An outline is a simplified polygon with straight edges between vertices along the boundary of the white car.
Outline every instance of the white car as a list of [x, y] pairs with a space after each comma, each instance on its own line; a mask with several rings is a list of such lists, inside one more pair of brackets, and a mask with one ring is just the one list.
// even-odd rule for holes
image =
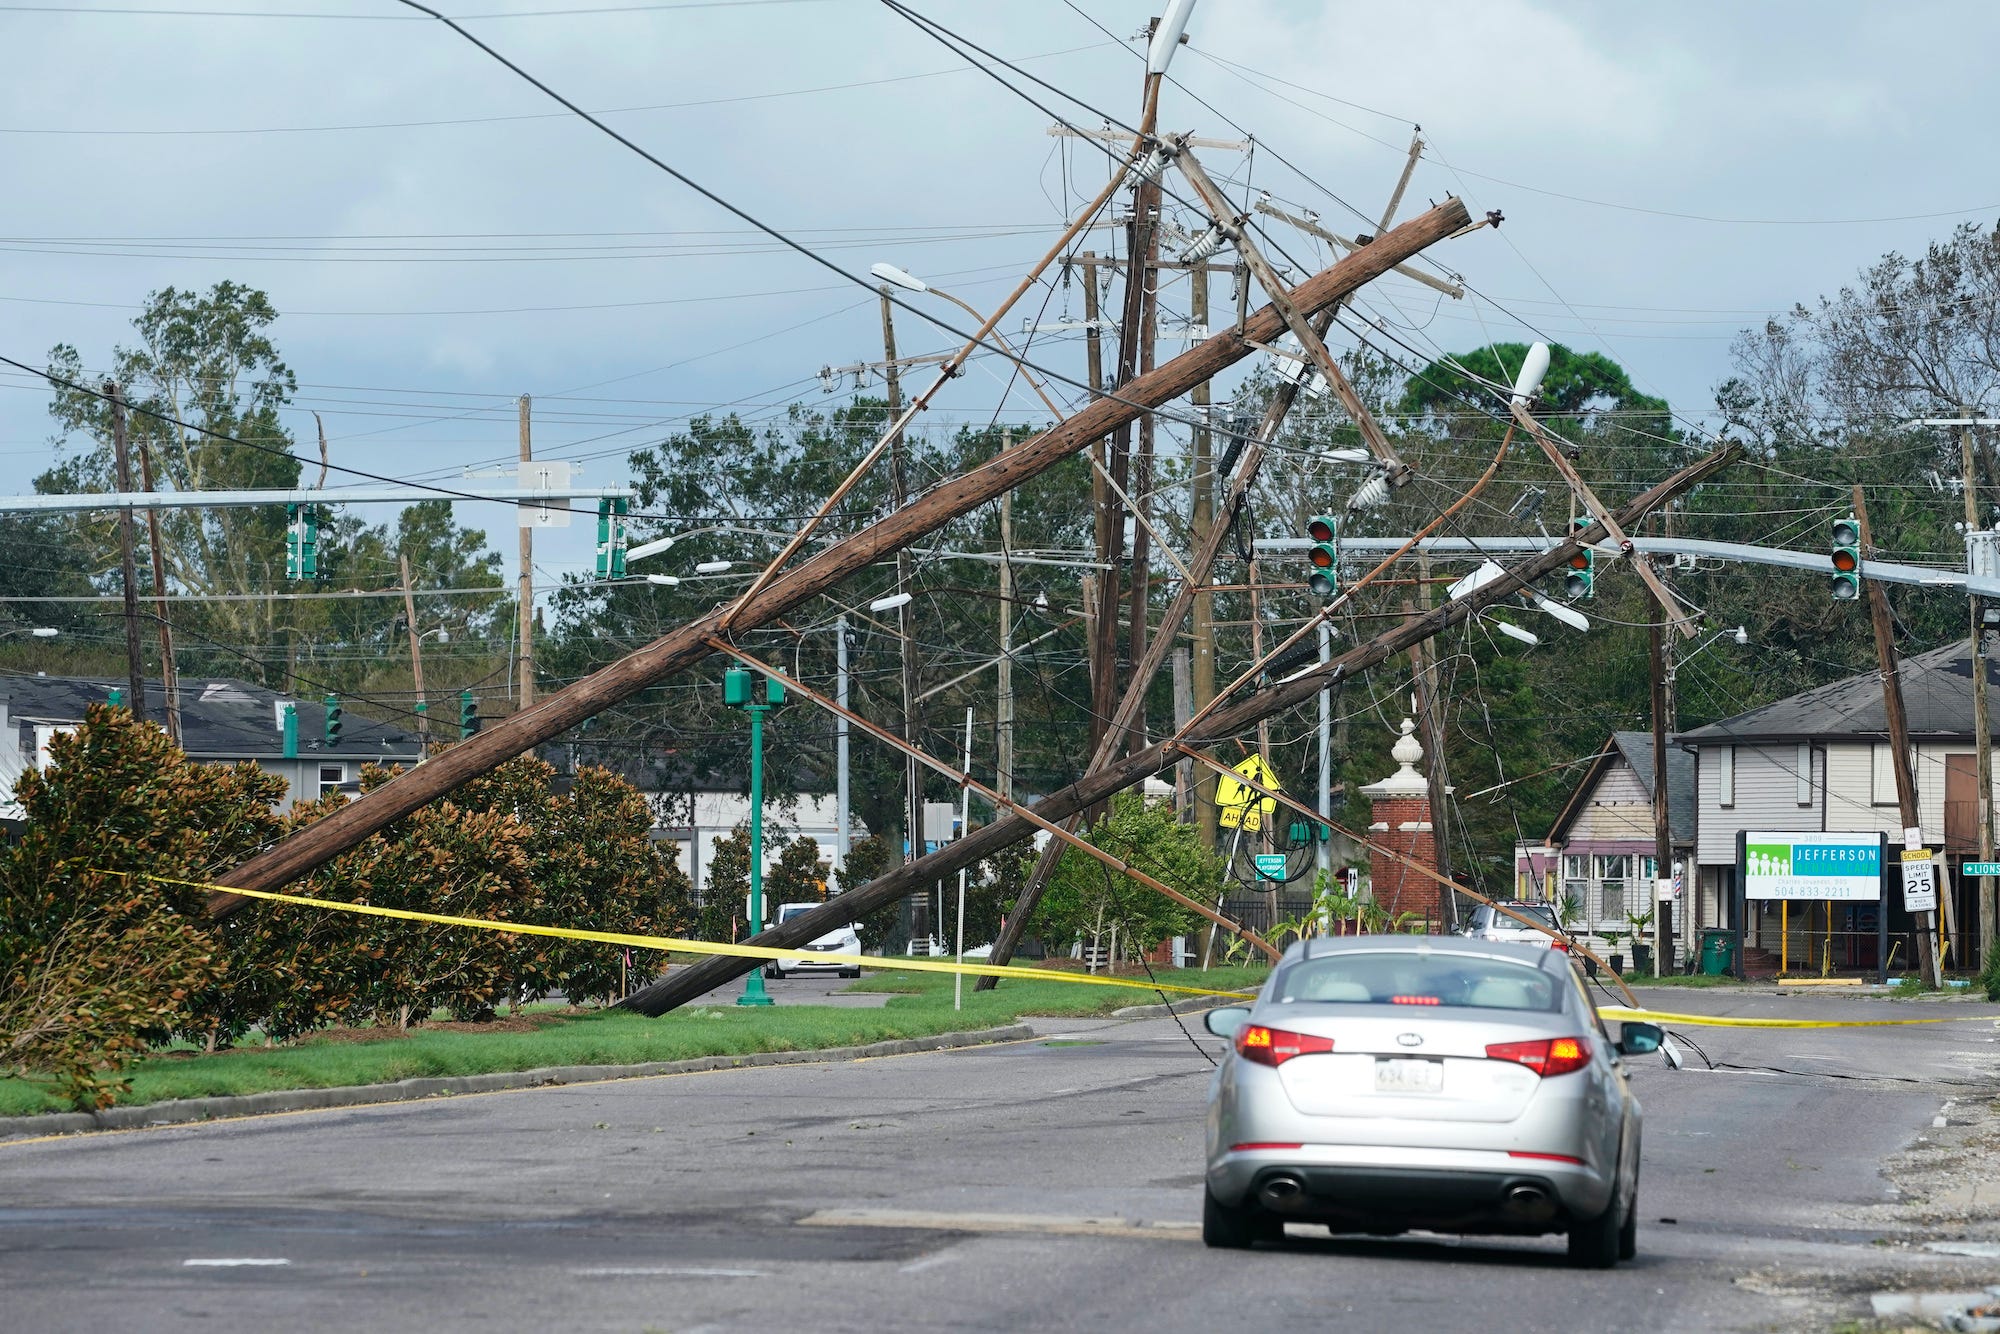
[[[857, 966], [834, 962], [821, 963], [802, 960], [773, 960], [765, 965], [764, 973], [767, 978], [781, 979], [789, 975], [836, 972], [842, 977], [859, 978], [862, 970]], [[856, 929], [851, 923], [816, 938], [800, 947], [804, 951], [837, 955], [860, 955], [861, 946]], [[787, 903], [779, 906], [777, 921], [781, 923], [821, 905], [817, 903]]]
[[[1546, 948], [1554, 944], [1555, 938], [1497, 910], [1493, 905], [1481, 904], [1476, 907], [1462, 935], [1477, 940], [1491, 942], [1511, 942]], [[1539, 921], [1551, 931], [1560, 930], [1553, 907], [1545, 903], [1509, 902], [1504, 906], [1514, 913]]]

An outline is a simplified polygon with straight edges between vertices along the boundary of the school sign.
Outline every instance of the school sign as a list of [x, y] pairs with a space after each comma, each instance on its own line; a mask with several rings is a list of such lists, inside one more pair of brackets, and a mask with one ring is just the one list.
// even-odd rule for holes
[[1881, 897], [1882, 858], [1881, 838], [1874, 834], [1792, 833], [1747, 833], [1744, 837], [1743, 881], [1745, 897], [1754, 900], [1876, 901]]

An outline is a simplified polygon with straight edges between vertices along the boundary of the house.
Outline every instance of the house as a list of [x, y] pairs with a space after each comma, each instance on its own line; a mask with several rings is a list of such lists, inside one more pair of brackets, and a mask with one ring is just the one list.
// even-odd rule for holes
[[[318, 698], [296, 698], [237, 679], [181, 679], [179, 693], [183, 748], [191, 759], [204, 763], [229, 764], [247, 761], [284, 778], [288, 787], [280, 808], [356, 782], [365, 763], [412, 765], [422, 757], [419, 737], [398, 727], [344, 712], [341, 742], [330, 748], [324, 743], [325, 704]], [[51, 738], [80, 726], [90, 705], [106, 702], [126, 682], [108, 679], [38, 675], [0, 678], [0, 819], [21, 820], [22, 813], [13, 796], [15, 782], [24, 771], [47, 766]], [[146, 718], [165, 726], [165, 694], [159, 681], [146, 682]], [[283, 723], [284, 707], [289, 704], [296, 710], [296, 744], [288, 750]]]
[[[1813, 835], [1829, 846], [1875, 847], [1884, 881], [1904, 842], [1880, 677], [1872, 670], [1679, 735], [1678, 743], [1694, 752], [1697, 764], [1696, 927], [1737, 927], [1748, 951], [1762, 950], [1794, 968], [1884, 970], [1910, 964], [1913, 924], [1896, 891], [1883, 898], [1864, 895], [1866, 886], [1803, 899], [1747, 897], [1746, 839], [1756, 834]], [[1962, 641], [1902, 661], [1900, 668], [1923, 844], [1944, 851], [1948, 874], [1939, 899], [1949, 899], [1948, 925], [1955, 924], [1947, 966], [1975, 967], [1978, 954], [1977, 884], [1958, 869], [1976, 851], [1978, 788], [1974, 746], [1970, 642]], [[1991, 659], [1985, 664], [1990, 686], [2000, 683]]]
[[[1630, 931], [1630, 918], [1652, 907], [1657, 864], [1654, 740], [1650, 731], [1616, 731], [1590, 763], [1550, 827], [1541, 848], [1517, 852], [1517, 877], [1531, 878], [1541, 892], [1530, 896], [1558, 903], [1575, 899], [1574, 929], [1590, 934]], [[1669, 745], [1667, 759], [1669, 842], [1677, 864], [1694, 848], [1696, 826], [1694, 755]]]

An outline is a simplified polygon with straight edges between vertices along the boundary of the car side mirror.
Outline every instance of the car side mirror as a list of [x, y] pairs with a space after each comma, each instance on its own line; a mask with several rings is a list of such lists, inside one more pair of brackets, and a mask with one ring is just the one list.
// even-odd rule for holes
[[1664, 1040], [1664, 1032], [1658, 1025], [1641, 1021], [1625, 1021], [1621, 1026], [1621, 1034], [1617, 1045], [1620, 1052], [1626, 1055], [1643, 1055], [1658, 1051]]
[[1226, 1039], [1233, 1039], [1240, 1028], [1247, 1022], [1251, 1012], [1247, 1007], [1232, 1007], [1209, 1010], [1204, 1017], [1204, 1024], [1211, 1033]]

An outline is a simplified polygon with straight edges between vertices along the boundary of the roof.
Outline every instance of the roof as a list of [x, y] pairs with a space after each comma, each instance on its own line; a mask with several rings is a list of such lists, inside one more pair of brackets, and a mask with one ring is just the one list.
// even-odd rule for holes
[[[1593, 760], [1552, 823], [1546, 842], [1558, 842], [1589, 803], [1591, 795], [1612, 765], [1621, 760], [1634, 771], [1649, 801], [1656, 801], [1653, 735], [1646, 731], [1616, 731]], [[1675, 845], [1692, 845], [1696, 828], [1696, 768], [1694, 755], [1676, 745], [1668, 746], [1667, 773], [1670, 841]]]
[[[184, 678], [178, 683], [184, 751], [193, 756], [217, 758], [279, 758], [284, 750], [277, 706], [286, 701], [296, 705], [300, 755], [361, 760], [416, 757], [420, 748], [417, 736], [396, 726], [366, 719], [344, 710], [341, 745], [328, 749], [323, 742], [325, 706], [320, 699], [294, 699], [262, 686], [227, 678]], [[0, 701], [4, 701], [10, 724], [42, 723], [68, 726], [82, 721], [90, 704], [104, 702], [112, 689], [126, 687], [125, 679], [39, 676], [0, 677]], [[164, 724], [166, 715], [164, 691], [160, 681], [146, 681], [146, 718]]]
[[[1800, 693], [1676, 737], [1687, 743], [1832, 739], [1886, 740], [1888, 731], [1879, 673], [1871, 671]], [[1970, 639], [1902, 659], [1899, 674], [1911, 739], [1972, 740], [1972, 680]], [[1985, 665], [1989, 685], [2000, 685], [1998, 666], [1990, 656]]]

